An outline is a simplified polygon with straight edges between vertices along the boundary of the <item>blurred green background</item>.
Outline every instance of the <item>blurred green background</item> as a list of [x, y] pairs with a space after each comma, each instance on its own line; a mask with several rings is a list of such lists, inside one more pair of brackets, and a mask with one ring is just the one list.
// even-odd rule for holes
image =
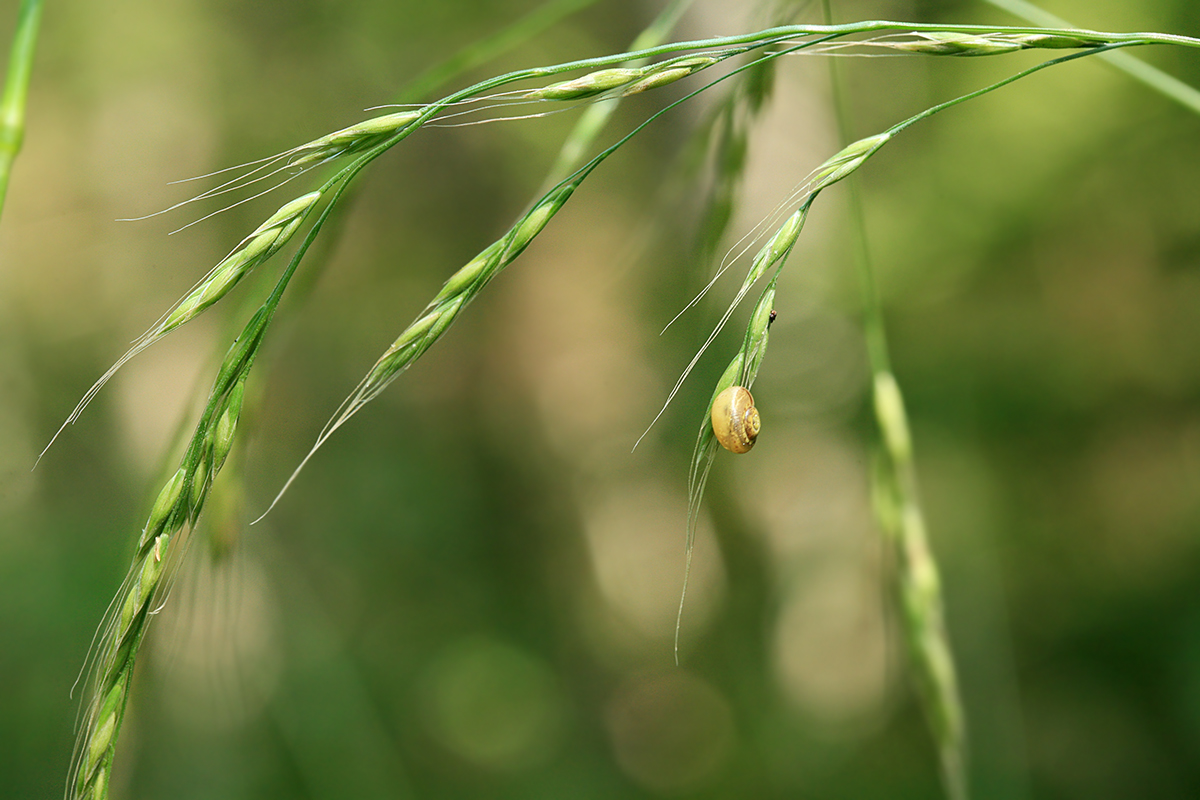
[[[629, 452], [741, 280], [731, 277], [661, 337], [657, 334], [712, 274], [695, 241], [704, 233], [701, 129], [724, 88], [658, 122], [592, 176], [548, 229], [418, 364], [333, 438], [266, 521], [250, 528], [345, 395], [452, 271], [501, 234], [536, 194], [575, 115], [420, 132], [371, 167], [281, 311], [256, 374], [241, 439], [143, 653], [114, 773], [114, 798], [938, 798], [934, 751], [906, 682], [882, 551], [869, 511], [870, 422], [844, 186], [818, 201], [780, 287], [771, 345], [755, 393], [766, 427], [752, 455], [719, 457], [707, 495], [677, 668], [671, 642], [682, 574], [687, 465], [703, 403], [738, 342], [739, 315], [638, 450]], [[1100, 63], [1084, 59], [1041, 74], [906, 131], [862, 170], [867, 226], [885, 297], [896, 374], [905, 390], [970, 725], [972, 785], [978, 798], [1200, 797], [1200, 119]], [[418, 74], [538, 6], [534, 0], [496, 2], [115, 0], [47, 3], [34, 73], [25, 150], [14, 172], [0, 238], [0, 795], [15, 798], [57, 797], [69, 763], [78, 697], [69, 694], [95, 628], [126, 570], [134, 540], [223, 350], [275, 273], [248, 282], [212, 312], [130, 363], [31, 473], [35, 457], [95, 377], [231, 247], [311, 178], [167, 237], [168, 232], [220, 207], [200, 204], [142, 222], [116, 222], [163, 209], [212, 184], [169, 183], [277, 152], [363, 118], [362, 108], [390, 101]], [[754, 123], [724, 252], [837, 147], [826, 59], [799, 57], [780, 63], [772, 96]], [[910, 58], [841, 60], [858, 137], [1035, 62], [1036, 55], [972, 60]], [[663, 3], [601, 0], [445, 88], [513, 69], [621, 51]], [[1044, 7], [1087, 28], [1200, 34], [1195, 1], [1046, 0]], [[841, 1], [837, 18], [1014, 23], [986, 4], [944, 0]], [[769, 23], [782, 6], [698, 1], [675, 38], [734, 33]], [[1136, 54], [1200, 87], [1200, 52], [1161, 48]], [[604, 143], [660, 106], [671, 90], [625, 103]], [[819, 7], [800, 1], [785, 9], [801, 21], [819, 21]], [[0, 41], [10, 42], [16, 3], [0, 14]]]

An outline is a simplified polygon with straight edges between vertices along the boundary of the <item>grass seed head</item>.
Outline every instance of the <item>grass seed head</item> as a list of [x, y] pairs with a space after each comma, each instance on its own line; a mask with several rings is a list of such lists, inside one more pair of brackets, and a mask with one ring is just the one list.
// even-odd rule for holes
[[772, 284], [764, 292], [751, 316], [747, 331], [748, 351], [746, 355], [747, 361], [746, 382], [747, 388], [752, 384], [764, 357], [769, 336], [769, 329], [774, 305], [775, 289]]
[[874, 379], [874, 403], [876, 416], [884, 437], [885, 444], [894, 462], [903, 464], [911, 460], [912, 450], [911, 440], [902, 395], [893, 375], [889, 372], [879, 372]]
[[667, 85], [690, 75], [693, 71], [685, 67], [677, 67], [658, 71], [634, 83], [622, 92], [623, 97], [632, 95]]
[[381, 142], [417, 120], [423, 113], [420, 109], [384, 115], [360, 122], [301, 145], [290, 151], [292, 157], [289, 163], [293, 166], [304, 166], [309, 164], [318, 163], [346, 154], [356, 152]]
[[508, 237], [500, 267], [504, 266], [522, 252], [531, 240], [539, 234], [549, 221], [566, 202], [574, 190], [576, 183], [572, 182], [565, 185], [555, 192], [549, 195], [523, 218], [513, 229]]
[[186, 471], [182, 466], [165, 484], [155, 501], [138, 545], [140, 550], [153, 537], [158, 535], [165, 526], [170, 516], [177, 504], [186, 480]]
[[815, 171], [816, 180], [811, 193], [813, 194], [843, 179], [855, 171], [874, 153], [890, 140], [892, 134], [886, 132], [859, 140], [849, 145], [829, 159]]
[[670, 62], [666, 65], [657, 69], [649, 71], [645, 77], [631, 85], [622, 92], [623, 97], [657, 88], [667, 85], [708, 67], [719, 62], [717, 58], [706, 56], [697, 56], [678, 61]]
[[231, 390], [226, 400], [224, 408], [214, 427], [212, 435], [212, 458], [214, 474], [221, 469], [228, 455], [233, 443], [244, 395], [245, 378], [237, 382]]
[[320, 198], [320, 192], [311, 192], [284, 205], [253, 232], [245, 244], [218, 264], [206, 279], [172, 310], [155, 331], [149, 341], [157, 338], [193, 319], [219, 300], [253, 269], [280, 249], [293, 235], [301, 223], [304, 214]]
[[952, 32], [930, 32], [919, 34], [918, 40], [898, 43], [896, 48], [907, 52], [940, 55], [969, 56], [981, 56], [1001, 54], [1017, 51], [1024, 48], [1023, 44], [1006, 39]]
[[211, 440], [206, 443], [203, 452], [193, 474], [189, 499], [189, 518], [193, 525], [198, 518], [201, 511], [209, 489], [212, 472], [211, 468], [213, 456], [212, 444]]
[[760, 249], [753, 259], [751, 267], [743, 284], [743, 290], [748, 290], [769, 269], [789, 253], [796, 241], [802, 228], [810, 206], [806, 203], [792, 215], [781, 227], [774, 237]]
[[495, 242], [462, 267], [447, 280], [443, 287], [426, 308], [432, 308], [449, 298], [463, 293], [473, 288], [474, 284], [483, 276], [496, 269], [501, 254], [504, 248], [504, 241]]
[[110, 746], [117, 726], [117, 714], [113, 712], [105, 716], [95, 730], [88, 745], [88, 750], [84, 764], [84, 773], [90, 773], [93, 767], [97, 765]]
[[1071, 35], [1055, 34], [1018, 34], [1011, 37], [1016, 41], [1029, 48], [1046, 49], [1076, 49], [1094, 47], [1104, 45], [1104, 41], [1080, 33]]
[[706, 414], [706, 425], [711, 412], [712, 405], [720, 394], [727, 389], [733, 386], [740, 378], [745, 360], [744, 353], [739, 352], [731, 361], [722, 375], [718, 380], [709, 403], [709, 414]]
[[274, 228], [279, 228], [300, 217], [321, 197], [321, 191], [313, 191], [297, 198], [285, 204], [260, 225], [251, 235], [251, 238]]
[[332, 144], [350, 144], [367, 137], [381, 137], [391, 135], [419, 118], [422, 112], [418, 110], [413, 110], [384, 115], [357, 123], [325, 137]]
[[400, 353], [424, 336], [436, 323], [440, 315], [439, 310], [434, 310], [409, 325], [392, 344], [384, 354], [384, 358]]
[[574, 79], [557, 83], [527, 92], [524, 99], [566, 101], [584, 99], [627, 85], [645, 74], [645, 70], [636, 68], [612, 68], [599, 70]]

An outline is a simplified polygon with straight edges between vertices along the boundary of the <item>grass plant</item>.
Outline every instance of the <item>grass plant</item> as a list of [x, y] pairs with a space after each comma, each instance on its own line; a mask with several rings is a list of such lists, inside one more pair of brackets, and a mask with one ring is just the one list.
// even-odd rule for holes
[[[243, 167], [196, 199], [269, 192], [321, 168], [332, 170], [328, 178], [286, 203], [249, 234], [95, 383], [62, 427], [74, 422], [117, 369], [168, 334], [200, 316], [253, 270], [268, 270], [275, 256], [294, 245], [271, 290], [228, 348], [181, 461], [154, 501], [126, 576], [99, 630], [89, 668], [88, 695], [67, 791], [69, 798], [100, 800], [106, 798], [139, 650], [153, 614], [167, 601], [174, 571], [188, 554], [188, 540], [235, 440], [247, 382], [286, 290], [331, 216], [341, 208], [352, 183], [374, 160], [418, 131], [441, 123], [494, 122], [579, 108], [584, 116], [565, 142], [545, 189], [502, 235], [457, 270], [381, 355], [331, 419], [269, 507], [273, 508], [326, 441], [432, 348], [497, 275], [517, 259], [607, 159], [664, 114], [738, 78], [752, 111], [763, 98], [763, 70], [777, 59], [803, 54], [888, 53], [898, 57], [998, 57], [1022, 51], [1052, 50], [1050, 58], [972, 92], [932, 106], [875, 134], [854, 139], [810, 173], [720, 264], [717, 277], [761, 242], [742, 282], [708, 337], [665, 400], [664, 410], [751, 291], [763, 283], [740, 344], [713, 390], [713, 398], [732, 385], [750, 388], [763, 368], [776, 303], [784, 303], [778, 283], [818, 194], [858, 172], [898, 135], [932, 116], [1069, 61], [1149, 44], [1200, 47], [1200, 40], [1170, 34], [1087, 31], [1064, 27], [950, 25], [876, 21], [818, 25], [783, 25], [741, 35], [661, 44], [687, 4], [675, 1], [626, 52], [505, 73], [425, 103], [415, 101]], [[939, 573], [929, 545], [904, 400], [889, 360], [881, 303], [866, 253], [858, 259], [864, 294], [863, 321], [872, 377], [872, 406], [880, 443], [875, 488], [877, 518], [894, 552], [900, 613], [911, 670], [940, 757], [947, 794], [955, 800], [968, 796], [964, 715], [943, 614]], [[690, 576], [697, 524], [716, 447], [706, 405], [687, 472], [686, 571]], [[612, 144], [584, 160], [621, 98], [644, 94], [656, 96], [680, 83], [684, 94], [662, 102]], [[745, 138], [730, 107], [715, 116], [731, 153], [741, 153]], [[555, 3], [524, 24], [531, 30], [587, 2]], [[20, 143], [20, 116], [6, 113], [3, 143]], [[740, 160], [735, 157], [718, 190], [731, 196]], [[22, 31], [36, 31], [37, 3], [25, 3]], [[15, 70], [19, 103], [22, 108], [28, 75]], [[458, 68], [453, 65], [419, 85], [435, 86]], [[729, 197], [717, 203], [720, 229], [727, 223]], [[468, 54], [460, 62], [477, 64], [479, 54]], [[32, 44], [19, 48], [26, 65]], [[678, 612], [682, 620], [687, 577]]]

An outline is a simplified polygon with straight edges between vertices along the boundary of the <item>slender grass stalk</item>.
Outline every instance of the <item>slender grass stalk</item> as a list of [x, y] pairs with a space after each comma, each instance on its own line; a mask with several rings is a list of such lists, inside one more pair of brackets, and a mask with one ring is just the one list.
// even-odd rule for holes
[[2, 214], [13, 164], [23, 144], [28, 92], [42, 10], [42, 0], [23, 0], [18, 13], [18, 20], [11, 49], [3, 96], [0, 100], [0, 219]]
[[[1195, 112], [1200, 114], [1200, 91], [1155, 67], [1125, 52], [1102, 53], [1100, 58], [1116, 68], [1163, 95], [1176, 101]], [[1073, 27], [1070, 23], [1024, 0], [984, 0], [990, 4], [1029, 22], [1050, 27], [1067, 28]]]
[[[945, 627], [938, 566], [928, 543], [904, 405], [899, 386], [892, 375], [883, 310], [868, 243], [859, 176], [850, 175], [848, 197], [854, 260], [862, 294], [864, 332], [872, 375], [873, 407], [883, 447], [880, 468], [872, 472], [875, 496], [892, 498], [892, 503], [875, 503], [878, 521], [890, 547], [911, 674], [939, 755], [943, 785], [949, 800], [965, 800], [969, 795], [965, 715], [952, 650]], [[837, 60], [830, 58], [829, 65], [838, 129], [843, 142], [850, 139], [851, 121]], [[831, 0], [822, 0], [826, 22], [832, 22]], [[893, 507], [900, 509], [900, 513], [887, 513]]]
[[896, 581], [900, 600], [902, 624], [913, 677], [937, 747], [946, 794], [952, 800], [964, 800], [970, 795], [967, 776], [965, 715], [958, 687], [957, 673], [945, 625], [940, 575], [929, 542], [919, 493], [910, 432], [900, 388], [891, 372], [875, 369], [872, 384], [873, 408], [884, 446], [872, 478], [875, 513], [896, 557]]

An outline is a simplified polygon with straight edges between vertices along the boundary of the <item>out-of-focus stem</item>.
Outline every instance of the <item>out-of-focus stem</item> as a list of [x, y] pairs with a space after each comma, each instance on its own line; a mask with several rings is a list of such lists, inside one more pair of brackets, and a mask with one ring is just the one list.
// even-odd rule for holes
[[[878, 518], [893, 552], [902, 621], [912, 675], [937, 747], [946, 795], [952, 800], [965, 800], [969, 795], [967, 779], [965, 725], [954, 662], [945, 625], [939, 571], [929, 544], [919, 494], [909, 429], [901, 391], [891, 371], [881, 299], [870, 256], [858, 175], [849, 175], [851, 227], [855, 261], [863, 297], [863, 325], [872, 375], [873, 406], [882, 444], [883, 465], [875, 473]], [[850, 142], [850, 124], [836, 59], [829, 60], [840, 137], [843, 144]], [[827, 24], [831, 22], [830, 0], [822, 0]]]
[[0, 100], [0, 215], [2, 213], [12, 166], [22, 146], [25, 128], [25, 111], [36, 43], [42, 10], [42, 0], [24, 0], [20, 8], [9, 63], [3, 96]]

